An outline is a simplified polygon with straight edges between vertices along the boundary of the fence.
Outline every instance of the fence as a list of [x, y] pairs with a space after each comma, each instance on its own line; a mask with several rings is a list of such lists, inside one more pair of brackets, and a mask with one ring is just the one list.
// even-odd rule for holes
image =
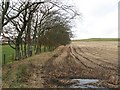
[[[10, 55], [3, 53], [2, 54], [2, 63], [3, 65], [9, 63], [11, 63], [16, 60], [15, 53], [10, 54]], [[25, 57], [23, 56], [22, 56], [21, 52], [19, 58], [22, 59]], [[35, 53], [31, 53], [31, 56], [34, 55], [35, 55]], [[29, 54], [27, 53], [26, 53], [27, 55]], [[30, 57], [30, 56], [26, 56], [29, 57]], [[44, 52], [45, 52], [45, 51], [44, 50]]]
[[[9, 51], [11, 50], [4, 52], [2, 54], [2, 63], [3, 65], [9, 63], [13, 63], [11, 62], [15, 61], [16, 57], [14, 56], [16, 55], [14, 51], [12, 52]], [[40, 53], [54, 50], [54, 48], [46, 48], [42, 47]], [[20, 59], [22, 59], [26, 58], [23, 54], [23, 52], [20, 52]], [[31, 56], [36, 54], [34, 50], [32, 50], [31, 55], [29, 56]], [[27, 55], [29, 54], [26, 52]], [[9, 52], [11, 53], [6, 53]], [[28, 55], [27, 58], [28, 57], [29, 57]], [[5, 47], [5, 49], [6, 49], [6, 48]]]
[[2, 64], [4, 64], [12, 62], [15, 60], [15, 54], [13, 52], [12, 54], [8, 56], [5, 54], [3, 54], [2, 60]]

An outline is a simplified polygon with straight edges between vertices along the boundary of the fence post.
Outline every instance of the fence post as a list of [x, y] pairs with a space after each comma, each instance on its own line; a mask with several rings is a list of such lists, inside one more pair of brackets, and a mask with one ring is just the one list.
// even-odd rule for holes
[[12, 63], [14, 60], [14, 52], [12, 55]]
[[4, 53], [4, 63], [5, 65], [6, 56]]

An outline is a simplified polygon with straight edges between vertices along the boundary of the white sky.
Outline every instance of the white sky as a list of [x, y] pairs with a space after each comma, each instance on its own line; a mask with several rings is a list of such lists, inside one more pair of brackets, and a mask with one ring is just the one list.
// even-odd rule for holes
[[74, 31], [74, 35], [75, 35], [74, 39], [78, 39], [93, 38], [117, 38], [118, 36], [118, 3], [120, 0], [66, 0], [67, 2], [75, 5], [80, 13], [82, 13], [82, 20], [80, 19], [76, 19], [75, 22], [73, 22], [75, 26], [72, 30]]
[[76, 6], [80, 13], [82, 13], [82, 20], [79, 19], [75, 20], [75, 27], [71, 30], [73, 30], [75, 35], [74, 39], [78, 39], [93, 38], [117, 38], [118, 36], [118, 3], [120, 0], [69, 0], [67, 0], [72, 2], [70, 3], [72, 3]]

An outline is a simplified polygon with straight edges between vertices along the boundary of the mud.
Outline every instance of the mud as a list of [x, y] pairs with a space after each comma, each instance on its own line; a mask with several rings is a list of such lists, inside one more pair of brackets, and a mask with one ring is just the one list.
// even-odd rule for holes
[[[101, 87], [114, 88], [118, 87], [118, 80], [117, 75], [118, 77], [118, 72], [117, 59], [118, 61], [117, 54], [117, 43], [115, 42], [82, 42], [76, 43], [76, 42], [69, 45], [67, 45], [61, 48], [61, 51], [60, 51], [58, 56], [56, 58], [54, 54], [53, 57], [47, 61], [43, 68], [44, 74], [46, 78], [44, 78], [45, 82], [44, 83], [44, 87], [59, 87], [58, 84], [60, 85], [60, 84], [64, 86], [64, 85], [69, 84], [71, 84], [74, 83], [67, 79], [69, 79], [73, 78], [74, 79], [78, 78], [79, 79], [86, 79], [84, 78], [91, 79], [99, 79], [100, 81], [96, 83], [94, 83], [96, 86]], [[60, 81], [61, 79], [59, 78], [62, 78], [62, 82]], [[111, 78], [112, 77], [114, 78]]]
[[[79, 81], [73, 81], [73, 79], [77, 79], [81, 81], [79, 82], [82, 82], [81, 79], [93, 79], [98, 80], [100, 81], [96, 82], [87, 83], [87, 86], [101, 87], [110, 88], [118, 88], [118, 42], [109, 41], [107, 42], [101, 42], [103, 41], [97, 42], [74, 42], [70, 44], [65, 46], [61, 46], [57, 48], [52, 52], [43, 53], [39, 55], [37, 55], [27, 59], [28, 60], [23, 60], [14, 62], [14, 63], [3, 66], [3, 77], [7, 77], [4, 79], [3, 80], [3, 85], [1, 85], [5, 88], [14, 87], [16, 87], [15, 84], [19, 85], [18, 84], [16, 79], [16, 72], [18, 72], [18, 67], [25, 65], [27, 70], [29, 71], [29, 74], [27, 75], [23, 75], [26, 77], [26, 81], [23, 83], [22, 83], [25, 87], [30, 88], [75, 88], [76, 86], [73, 86]], [[10, 76], [6, 74], [9, 72], [11, 72]], [[77, 86], [78, 88], [82, 88], [78, 86]], [[21, 85], [17, 86], [17, 87], [21, 87], [19, 86]]]

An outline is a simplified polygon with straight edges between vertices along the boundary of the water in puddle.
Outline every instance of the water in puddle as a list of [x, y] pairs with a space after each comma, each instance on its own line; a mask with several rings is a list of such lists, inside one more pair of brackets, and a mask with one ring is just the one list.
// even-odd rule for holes
[[82, 85], [90, 83], [98, 82], [100, 80], [96, 79], [71, 79], [74, 81], [78, 81], [79, 84]]
[[[86, 85], [90, 83], [95, 83], [99, 81], [98, 79], [73, 79], [71, 80], [76, 81], [78, 82], [70, 86], [70, 88], [99, 88], [99, 87], [92, 85]], [[100, 88], [101, 88], [101, 87], [100, 86]]]
[[74, 82], [75, 80], [76, 83], [69, 86], [63, 86], [64, 89], [65, 87], [68, 88], [95, 88], [97, 90], [110, 90], [108, 88], [102, 87], [98, 87], [93, 85], [89, 85], [89, 83], [95, 83], [99, 81], [98, 79], [70, 79]]

